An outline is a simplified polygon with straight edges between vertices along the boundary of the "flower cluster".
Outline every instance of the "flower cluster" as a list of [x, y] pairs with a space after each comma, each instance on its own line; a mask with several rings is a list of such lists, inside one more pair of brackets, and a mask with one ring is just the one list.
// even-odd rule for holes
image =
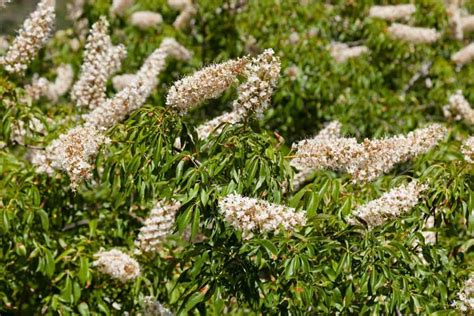
[[[342, 124], [338, 121], [332, 121], [313, 138], [311, 139], [329, 143], [335, 139], [341, 138], [341, 130]], [[315, 172], [315, 168], [310, 167], [305, 164], [300, 164], [299, 160], [293, 160], [292, 165], [296, 167], [298, 171], [295, 175], [292, 181], [292, 188], [297, 191], [302, 185], [303, 183], [307, 181], [309, 177]]]
[[463, 287], [459, 293], [457, 294], [458, 298], [458, 301], [453, 304], [453, 305], [457, 307], [461, 312], [466, 313], [474, 311], [474, 277], [471, 276], [468, 280], [466, 280]]
[[170, 310], [163, 306], [160, 302], [156, 301], [157, 300], [152, 297], [148, 296], [143, 299], [143, 308], [142, 312], [144, 316], [172, 316], [174, 315]]
[[405, 24], [393, 23], [388, 29], [389, 34], [395, 39], [415, 44], [432, 43], [436, 42], [442, 35], [434, 29], [418, 27], [413, 27]]
[[449, 18], [449, 25], [453, 34], [456, 39], [461, 40], [464, 38], [464, 33], [469, 32], [474, 30], [474, 15], [468, 15], [462, 14], [465, 13], [460, 7], [462, 1], [454, 0], [450, 0], [447, 4], [446, 10]]
[[114, 14], [121, 16], [125, 13], [126, 10], [134, 4], [134, 0], [113, 0], [113, 2], [111, 8], [111, 12]]
[[86, 178], [90, 178], [92, 168], [90, 161], [97, 153], [101, 145], [110, 141], [94, 127], [80, 126], [70, 130], [66, 133], [61, 135], [48, 146], [44, 152], [39, 152], [34, 155], [32, 159], [32, 163], [37, 166], [37, 171], [52, 174], [53, 169], [66, 171], [69, 176], [71, 181], [71, 186], [74, 190], [80, 181]]
[[67, 3], [67, 16], [68, 20], [72, 22], [74, 31], [79, 37], [81, 41], [85, 40], [89, 27], [89, 23], [88, 19], [84, 15], [84, 7], [87, 0], [73, 0]]
[[34, 58], [47, 41], [54, 25], [55, 19], [55, 0], [41, 0], [38, 5], [37, 8], [24, 23], [18, 35], [9, 48], [5, 56], [0, 58], [0, 63], [4, 66], [5, 70], [11, 73], [20, 73], [25, 71], [28, 65]]
[[462, 147], [461, 146], [461, 151], [464, 156], [464, 158], [466, 162], [474, 164], [474, 136], [471, 136], [464, 141]]
[[144, 225], [140, 230], [138, 237], [135, 243], [139, 253], [142, 251], [148, 253], [158, 251], [162, 242], [172, 231], [175, 220], [175, 216], [181, 205], [178, 201], [172, 201], [170, 202], [159, 202], [154, 209], [152, 209], [150, 214], [145, 221]]
[[168, 0], [168, 5], [172, 8], [181, 12], [174, 21], [173, 26], [177, 29], [183, 29], [188, 26], [192, 18], [196, 13], [197, 9], [192, 2], [192, 0]]
[[9, 46], [9, 43], [5, 35], [0, 35], [0, 52], [3, 53], [7, 51]]
[[469, 15], [467, 16], [461, 17], [461, 23], [463, 32], [470, 32], [474, 31], [474, 15]]
[[137, 261], [121, 251], [116, 249], [113, 249], [109, 251], [102, 251], [95, 254], [97, 260], [92, 264], [97, 267], [100, 272], [110, 275], [111, 277], [119, 280], [125, 283], [136, 278], [140, 275], [140, 267]]
[[413, 208], [418, 203], [421, 193], [428, 188], [424, 185], [420, 184], [416, 181], [413, 181], [408, 184], [397, 187], [383, 194], [380, 198], [371, 201], [359, 207], [353, 212], [349, 222], [352, 225], [362, 222], [366, 224], [369, 229], [372, 229], [383, 224], [390, 219], [399, 217]]
[[130, 23], [135, 26], [136, 26], [141, 29], [145, 29], [157, 26], [162, 23], [163, 19], [161, 15], [161, 14], [155, 12], [149, 11], [139, 11], [133, 13], [130, 18]]
[[447, 4], [446, 11], [449, 18], [449, 25], [451, 29], [451, 32], [456, 39], [461, 40], [463, 39], [464, 34], [462, 25], [461, 14], [461, 10], [460, 10], [458, 1], [451, 1], [451, 2]]
[[445, 136], [447, 132], [446, 128], [438, 124], [433, 124], [427, 127], [415, 130], [405, 135], [397, 135], [389, 138], [372, 140], [366, 139], [360, 144], [355, 138], [349, 138], [325, 135], [301, 141], [293, 145], [293, 148], [296, 152], [295, 158], [292, 159], [291, 164], [299, 170], [311, 169], [315, 170], [325, 168], [347, 172], [352, 175], [354, 181], [370, 181], [384, 173], [390, 171], [396, 164], [407, 161], [412, 158], [428, 151], [436, 145]]
[[154, 51], [147, 59], [137, 73], [136, 78], [133, 82], [118, 93], [113, 98], [106, 101], [89, 113], [84, 116], [86, 125], [107, 128], [124, 119], [128, 114], [142, 106], [155, 87], [158, 83], [158, 76], [165, 67], [167, 57], [171, 56], [183, 60], [188, 60], [190, 57], [190, 53], [172, 38], [165, 38], [162, 42], [159, 48]]
[[247, 57], [242, 59], [230, 60], [223, 63], [206, 67], [201, 70], [174, 83], [169, 90], [166, 101], [167, 106], [173, 107], [181, 114], [185, 114], [191, 109], [197, 106], [206, 100], [218, 97], [233, 84], [238, 82], [237, 77], [245, 71], [245, 67], [248, 62]]
[[250, 63], [247, 64], [244, 74], [247, 80], [238, 87], [238, 97], [233, 103], [233, 110], [240, 114], [245, 119], [249, 113], [255, 113], [260, 116], [266, 108], [267, 108], [281, 70], [281, 66], [279, 58], [274, 55], [274, 51], [271, 49], [266, 49], [263, 53], [252, 59]]
[[436, 242], [436, 232], [431, 230], [435, 227], [435, 217], [433, 216], [429, 216], [425, 221], [423, 229], [425, 229], [421, 232], [425, 240], [425, 244], [434, 245]]
[[292, 81], [295, 81], [298, 77], [301, 72], [301, 71], [298, 66], [294, 65], [287, 67], [284, 72], [284, 75]]
[[258, 117], [267, 108], [280, 71], [280, 64], [279, 59], [274, 56], [273, 50], [269, 49], [251, 60], [246, 66], [244, 73], [243, 73], [247, 80], [238, 87], [238, 97], [233, 103], [233, 111], [225, 113], [201, 125], [197, 128], [198, 134], [201, 139], [208, 137], [212, 133], [219, 133], [224, 123], [235, 124], [244, 120], [250, 115], [255, 113]]
[[214, 132], [218, 133], [222, 131], [222, 128], [224, 124], [235, 124], [239, 123], [242, 119], [242, 117], [239, 113], [235, 111], [230, 111], [232, 112], [227, 112], [212, 119], [198, 126], [196, 129], [197, 134], [199, 139], [205, 139]]
[[25, 123], [22, 119], [12, 124], [11, 135], [11, 140], [19, 144], [25, 145], [25, 139], [31, 137], [35, 134], [46, 134], [47, 132], [44, 124], [39, 119], [35, 117], [31, 117], [27, 125]]
[[237, 229], [242, 230], [243, 238], [248, 239], [252, 237], [255, 232], [263, 233], [273, 231], [277, 232], [282, 228], [287, 231], [293, 230], [298, 226], [304, 226], [306, 222], [305, 211], [298, 212], [293, 208], [287, 207], [282, 205], [274, 204], [258, 199], [245, 197], [235, 194], [231, 194], [219, 200], [219, 208], [224, 217], [227, 222]]
[[291, 188], [295, 191], [299, 190], [305, 182], [310, 180], [311, 176], [313, 176], [315, 172], [315, 170], [310, 168], [306, 168], [306, 169], [299, 170], [294, 176], [291, 183]]
[[79, 79], [74, 85], [71, 92], [71, 99], [76, 102], [77, 106], [84, 106], [93, 109], [97, 107], [105, 101], [106, 97], [106, 83], [111, 74], [120, 69], [122, 60], [126, 57], [126, 50], [123, 45], [113, 46], [108, 33], [109, 22], [103, 16], [98, 22], [94, 23], [85, 48], [85, 56], [84, 61], [81, 67], [81, 71]]
[[172, 9], [181, 11], [182, 10], [187, 6], [192, 4], [192, 0], [168, 0], [168, 4]]
[[27, 94], [34, 100], [38, 100], [42, 96], [44, 96], [50, 100], [50, 101], [55, 102], [68, 91], [71, 86], [73, 82], [74, 77], [74, 73], [71, 65], [68, 64], [59, 66], [56, 71], [57, 76], [54, 82], [51, 82], [47, 79], [43, 77], [38, 78], [38, 74], [34, 76], [33, 83], [25, 88]]
[[349, 47], [347, 44], [343, 43], [332, 43], [329, 50], [331, 55], [335, 60], [338, 63], [342, 63], [348, 60], [348, 59], [357, 57], [363, 54], [368, 52], [370, 50], [365, 46], [359, 46]]
[[449, 97], [448, 104], [443, 107], [443, 111], [446, 118], [451, 118], [455, 120], [463, 120], [469, 124], [474, 124], [474, 109], [472, 109], [468, 101], [465, 99], [461, 90], [458, 90], [457, 92]]
[[120, 91], [124, 89], [125, 87], [129, 86], [132, 82], [136, 80], [137, 76], [134, 74], [120, 74], [122, 75], [118, 75], [112, 78], [112, 84], [114, 88], [116, 91]]
[[452, 55], [450, 59], [458, 65], [464, 65], [470, 63], [473, 59], [474, 61], [474, 43], [471, 43]]
[[404, 4], [400, 5], [396, 5], [376, 6], [371, 7], [369, 11], [369, 16], [371, 17], [378, 18], [390, 21], [409, 18], [412, 14], [416, 12], [416, 7], [412, 4]]

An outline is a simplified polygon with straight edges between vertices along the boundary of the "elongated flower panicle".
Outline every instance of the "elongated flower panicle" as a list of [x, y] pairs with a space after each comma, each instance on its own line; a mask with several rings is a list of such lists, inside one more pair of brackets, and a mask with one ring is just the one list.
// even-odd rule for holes
[[[338, 121], [332, 121], [314, 137], [309, 139], [303, 140], [293, 145], [292, 148], [296, 151], [295, 158], [291, 160], [290, 164], [305, 175], [297, 178], [302, 181], [307, 175], [319, 169], [326, 168], [338, 170], [341, 166], [348, 165], [354, 157], [358, 157], [362, 152], [364, 148], [360, 145], [355, 138], [345, 138], [341, 137], [341, 123]], [[320, 148], [321, 152], [315, 155], [315, 148]]]
[[394, 23], [387, 29], [392, 38], [403, 41], [415, 44], [433, 43], [437, 41], [442, 35], [434, 29], [418, 27], [414, 27], [398, 23]]
[[112, 80], [112, 84], [114, 88], [116, 91], [120, 91], [124, 89], [124, 88], [128, 86], [137, 79], [137, 76], [134, 74], [121, 74], [123, 75], [118, 75], [113, 77]]
[[113, 98], [106, 101], [89, 113], [82, 115], [85, 120], [85, 125], [100, 128], [106, 129], [121, 121], [130, 113], [142, 106], [147, 91], [146, 91], [145, 87], [137, 85], [137, 80], [130, 85], [119, 92]]
[[181, 11], [182, 9], [183, 11], [186, 6], [192, 5], [192, 0], [168, 0], [167, 2], [168, 4], [172, 9]]
[[464, 156], [465, 161], [469, 163], [474, 164], [474, 136], [471, 136], [464, 141], [461, 148], [461, 151]]
[[455, 53], [451, 56], [451, 60], [458, 65], [464, 65], [469, 63], [474, 60], [474, 43], [471, 43], [457, 52]]
[[49, 38], [55, 22], [55, 0], [41, 0], [38, 5], [37, 8], [24, 23], [17, 36], [9, 48], [5, 56], [0, 58], [0, 65], [1, 63], [7, 72], [14, 73], [20, 73], [25, 71], [30, 63], [35, 57], [39, 51], [46, 43]]
[[50, 81], [43, 77], [39, 78], [36, 76], [34, 77], [32, 85], [27, 86], [25, 89], [27, 94], [31, 96], [33, 100], [38, 100], [42, 96], [44, 96], [53, 102], [57, 102], [58, 98], [66, 94], [73, 82], [74, 77], [74, 73], [71, 65], [68, 64], [59, 66], [56, 71], [57, 76], [54, 82], [50, 82]]
[[453, 2], [449, 4], [448, 3], [446, 11], [449, 18], [449, 24], [451, 31], [455, 39], [462, 40], [464, 36], [462, 21], [461, 16], [461, 11], [459, 7], [459, 3]]
[[190, 5], [192, 6], [187, 6], [177, 17], [173, 23], [173, 25], [176, 29], [180, 30], [185, 28], [185, 27], [189, 25], [194, 15], [196, 14], [197, 10], [194, 5]]
[[342, 63], [348, 60], [349, 59], [357, 57], [363, 54], [368, 52], [370, 50], [365, 46], [358, 46], [350, 47], [346, 44], [342, 43], [332, 43], [329, 50], [331, 55], [335, 60], [338, 63]]
[[390, 21], [394, 21], [396, 20], [409, 18], [412, 14], [416, 12], [416, 7], [412, 4], [396, 5], [376, 6], [372, 6], [369, 11], [369, 16], [371, 17], [378, 18]]
[[126, 50], [123, 45], [113, 46], [110, 38], [108, 34], [109, 23], [103, 16], [99, 21], [94, 24], [86, 43], [84, 61], [81, 67], [81, 71], [79, 79], [74, 85], [71, 92], [71, 99], [76, 102], [77, 106], [86, 107], [93, 109], [97, 107], [105, 101], [106, 97], [106, 83], [108, 79], [112, 74], [120, 69], [122, 60], [126, 57]]
[[467, 16], [461, 17], [461, 23], [463, 32], [470, 32], [474, 31], [474, 15], [469, 15]]
[[139, 11], [133, 13], [130, 18], [130, 23], [135, 26], [136, 26], [141, 29], [145, 29], [157, 26], [163, 22], [163, 18], [162, 18], [161, 14], [155, 12], [149, 11]]
[[[341, 138], [341, 128], [342, 126], [340, 122], [336, 120], [331, 122], [312, 139], [323, 143], [327, 143]], [[298, 160], [292, 160], [291, 163], [294, 166], [299, 170], [295, 175], [292, 181], [292, 186], [293, 190], [299, 190], [303, 183], [307, 181], [309, 176], [311, 176], [316, 170], [316, 169], [309, 167], [305, 164], [298, 165]]]
[[38, 118], [34, 117], [30, 117], [27, 125], [22, 119], [12, 124], [11, 131], [11, 137], [10, 135], [11, 140], [19, 144], [24, 145], [25, 143], [25, 138], [29, 138], [36, 134], [45, 134], [47, 133], [45, 125]]
[[70, 64], [62, 65], [56, 71], [57, 76], [52, 86], [52, 91], [50, 91], [50, 96], [51, 94], [55, 97], [50, 97], [50, 99], [57, 99], [57, 97], [63, 96], [68, 91], [72, 84], [74, 77], [74, 72], [72, 67]]
[[89, 23], [88, 19], [84, 15], [84, 7], [86, 3], [86, 0], [73, 0], [68, 2], [66, 6], [67, 10], [67, 16], [68, 20], [72, 22], [74, 31], [79, 37], [81, 41], [85, 40], [89, 27]]
[[444, 138], [447, 132], [446, 128], [439, 124], [433, 124], [425, 128], [421, 128], [411, 132], [406, 135], [398, 135], [388, 138], [371, 140], [367, 139], [360, 143], [354, 138], [349, 138], [333, 136], [327, 137], [318, 137], [301, 141], [293, 145], [293, 150], [297, 151], [293, 159], [290, 164], [299, 170], [311, 169], [315, 170], [327, 168], [346, 172], [352, 175], [354, 181], [370, 181], [384, 173], [388, 172], [397, 164], [408, 160], [433, 148], [440, 140]]
[[290, 163], [292, 166], [301, 171], [307, 169], [317, 170], [322, 169], [342, 170], [347, 172], [352, 164], [360, 159], [364, 152], [364, 148], [363, 144], [359, 144], [355, 138], [316, 137], [314, 138], [300, 141], [296, 144], [293, 144], [293, 148], [296, 152], [295, 156]]
[[353, 217], [349, 219], [349, 223], [353, 225], [357, 224], [361, 219], [367, 225], [369, 229], [379, 226], [391, 219], [399, 217], [412, 209], [419, 201], [420, 195], [427, 187], [424, 185], [420, 184], [416, 181], [413, 181], [408, 184], [397, 187], [384, 194], [379, 198], [371, 201], [359, 207], [352, 213]]
[[196, 131], [199, 139], [205, 139], [209, 137], [213, 133], [217, 134], [221, 132], [223, 128], [223, 124], [227, 123], [228, 124], [235, 124], [239, 123], [242, 119], [242, 117], [239, 113], [235, 111], [230, 111], [232, 112], [227, 112], [208, 121], [202, 124], [196, 128]]
[[186, 61], [190, 60], [192, 56], [192, 53], [183, 46], [177, 42], [174, 38], [164, 38], [161, 45], [166, 51], [169, 55], [170, 56], [179, 60]]
[[49, 87], [51, 83], [46, 78], [42, 77], [40, 78], [37, 73], [33, 76], [33, 81], [31, 85], [26, 85], [25, 88], [25, 93], [34, 100], [37, 100], [48, 93]]
[[305, 211], [298, 212], [293, 208], [277, 204], [273, 204], [263, 200], [245, 197], [235, 194], [231, 194], [219, 200], [219, 210], [224, 216], [225, 220], [235, 228], [242, 231], [244, 240], [252, 237], [254, 233], [264, 233], [272, 231], [278, 232], [281, 229], [288, 231], [292, 231], [298, 226], [304, 226], [306, 222]]
[[206, 100], [218, 97], [233, 84], [238, 83], [237, 76], [245, 72], [245, 67], [248, 62], [247, 57], [242, 59], [230, 60], [223, 63], [206, 67], [201, 70], [174, 83], [170, 89], [167, 96], [166, 105], [175, 108], [181, 114], [185, 114], [191, 109], [202, 103]]
[[459, 301], [454, 302], [453, 305], [454, 306], [467, 315], [467, 313], [474, 311], [474, 276], [472, 276], [467, 280], [466, 280], [463, 287], [459, 293], [457, 294], [458, 300]]
[[116, 249], [114, 249], [107, 251], [102, 251], [95, 254], [96, 259], [93, 263], [94, 266], [98, 268], [99, 271], [123, 282], [131, 281], [136, 278], [140, 275], [140, 267], [137, 261], [121, 251]]
[[274, 56], [274, 51], [270, 49], [265, 51], [245, 64], [245, 68], [242, 73], [247, 80], [238, 87], [238, 97], [233, 103], [233, 111], [225, 113], [201, 125], [197, 129], [198, 136], [201, 140], [206, 138], [212, 133], [220, 133], [224, 123], [235, 124], [245, 120], [252, 114], [261, 115], [268, 105], [280, 71], [280, 63], [278, 58]]
[[111, 8], [111, 13], [121, 16], [126, 12], [126, 10], [134, 4], [134, 0], [113, 0], [113, 2]]
[[461, 90], [458, 90], [455, 94], [451, 95], [448, 100], [448, 104], [443, 107], [443, 111], [446, 118], [457, 120], [457, 121], [462, 120], [469, 124], [474, 124], [474, 109], [470, 106], [469, 102], [465, 99]]
[[342, 125], [339, 121], [335, 120], [336, 121], [332, 121], [328, 124], [317, 134], [316, 138], [340, 138], [341, 136], [341, 131]]
[[150, 296], [143, 298], [143, 308], [142, 312], [143, 316], [174, 316], [174, 314], [154, 298]]
[[168, 0], [168, 5], [173, 9], [181, 11], [173, 23], [174, 27], [179, 30], [183, 29], [189, 25], [192, 18], [196, 13], [197, 9], [191, 0]]
[[108, 100], [92, 111], [84, 116], [86, 125], [104, 128], [108, 128], [116, 123], [121, 121], [129, 114], [142, 106], [155, 87], [158, 83], [158, 76], [165, 67], [167, 57], [171, 56], [178, 59], [187, 60], [190, 58], [190, 53], [172, 38], [165, 38], [162, 42], [159, 48], [154, 51], [147, 59], [137, 73], [135, 81], [116, 94], [114, 98]]
[[357, 160], [355, 165], [350, 166], [349, 171], [352, 174], [355, 181], [370, 181], [381, 175], [390, 171], [396, 164], [405, 162], [419, 155], [427, 152], [437, 145], [447, 134], [447, 129], [443, 126], [439, 124], [431, 124], [430, 126], [417, 129], [405, 135], [399, 135], [385, 139], [375, 140], [367, 140], [363, 143], [365, 153]]
[[172, 201], [168, 202], [159, 202], [154, 209], [152, 209], [150, 214], [145, 221], [144, 226], [140, 230], [138, 238], [135, 243], [140, 252], [142, 251], [146, 253], [154, 252], [158, 251], [165, 238], [172, 233], [173, 228], [175, 221], [175, 216], [181, 205], [178, 201]]
[[38, 153], [32, 158], [32, 163], [37, 166], [37, 171], [41, 173], [44, 172], [51, 174], [53, 169], [65, 171], [70, 177], [72, 189], [75, 189], [82, 180], [90, 178], [92, 166], [90, 162], [97, 153], [101, 145], [110, 142], [108, 138], [101, 134], [98, 130], [93, 127], [86, 127], [80, 126], [70, 130], [66, 133], [61, 135], [48, 146], [44, 153]]
[[242, 115], [243, 119], [247, 117], [250, 113], [254, 113], [258, 116], [262, 114], [269, 104], [271, 96], [276, 85], [280, 73], [281, 67], [280, 60], [274, 53], [273, 49], [266, 49], [265, 51], [251, 60], [251, 62], [246, 65], [244, 76], [248, 79], [238, 87], [238, 97], [233, 103], [233, 109]]

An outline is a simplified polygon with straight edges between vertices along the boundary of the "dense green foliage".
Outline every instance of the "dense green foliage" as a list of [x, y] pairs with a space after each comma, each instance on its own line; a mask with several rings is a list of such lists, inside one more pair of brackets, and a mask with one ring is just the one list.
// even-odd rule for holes
[[[125, 44], [128, 54], [121, 71], [132, 74], [167, 35], [174, 37], [194, 54], [191, 62], [170, 61], [147, 105], [107, 132], [113, 143], [104, 147], [96, 160], [95, 177], [72, 192], [67, 175], [60, 173], [53, 177], [37, 173], [26, 157], [31, 148], [42, 147], [78, 123], [81, 112], [66, 96], [53, 106], [46, 99], [27, 104], [20, 101], [33, 73], [52, 78], [52, 70], [62, 63], [72, 63], [77, 74], [82, 61], [82, 53], [71, 48], [72, 30], [56, 34], [30, 67], [25, 78], [0, 72], [0, 173], [0, 314], [109, 314], [138, 313], [142, 297], [151, 295], [177, 313], [294, 314], [397, 314], [457, 313], [451, 305], [466, 278], [471, 274], [474, 257], [470, 247], [473, 243], [474, 178], [473, 167], [464, 161], [459, 149], [462, 140], [474, 131], [472, 125], [444, 119], [442, 109], [449, 95], [462, 88], [467, 99], [474, 105], [474, 63], [457, 70], [449, 56], [474, 39], [474, 32], [466, 36], [464, 43], [450, 38], [443, 0], [417, 0], [417, 12], [412, 19], [414, 25], [434, 27], [444, 33], [442, 40], [430, 45], [411, 45], [390, 39], [386, 32], [388, 22], [367, 18], [368, 9], [374, 1], [337, 1], [330, 7], [318, 1], [251, 1], [236, 15], [220, 9], [221, 1], [200, 1], [193, 30], [177, 31], [171, 26], [178, 12], [170, 9], [163, 0], [138, 0], [131, 10], [155, 10], [163, 15], [164, 25], [144, 31], [130, 25], [126, 18], [109, 17], [113, 42]], [[353, 184], [348, 175], [322, 170], [298, 192], [284, 192], [283, 187], [294, 175], [288, 159], [292, 142], [314, 135], [326, 123], [337, 118], [343, 125], [343, 132], [359, 139], [406, 133], [429, 122], [443, 122], [449, 129], [449, 136], [435, 148], [367, 184]], [[262, 120], [226, 127], [222, 133], [200, 142], [193, 128], [229, 108], [236, 94], [233, 90], [180, 118], [163, 105], [169, 86], [176, 80], [208, 64], [271, 48], [281, 57], [282, 73], [272, 99], [272, 105]], [[139, 257], [143, 272], [135, 282], [123, 284], [97, 272], [92, 266], [94, 254], [102, 249], [118, 248], [130, 253], [142, 222], [157, 200], [173, 197], [183, 203], [176, 220], [176, 229], [159, 254]], [[246, 241], [218, 214], [217, 199], [233, 192], [307, 210], [308, 225], [295, 233], [260, 235]], [[375, 198], [414, 177], [429, 185], [420, 202], [409, 214], [371, 231], [347, 224], [347, 217], [355, 207]], [[369, 47], [370, 54], [337, 65], [326, 50], [330, 41], [360, 42]], [[31, 133], [23, 145], [11, 140], [12, 126], [19, 120], [26, 122], [36, 117], [48, 127], [45, 134]], [[434, 214], [438, 243], [426, 246], [420, 230], [426, 217]], [[109, 14], [110, 0], [98, 0], [85, 8], [90, 22]], [[432, 63], [428, 74], [433, 86], [427, 89], [424, 77], [414, 83], [402, 98], [402, 90], [426, 62]], [[285, 69], [295, 65], [299, 70], [295, 79], [285, 75]], [[299, 34], [297, 43], [288, 43], [291, 33]], [[184, 148], [178, 149], [173, 145], [178, 135]], [[121, 311], [114, 310], [113, 302], [121, 304]], [[474, 4], [465, 6], [474, 15]], [[110, 85], [108, 95], [115, 94]]]

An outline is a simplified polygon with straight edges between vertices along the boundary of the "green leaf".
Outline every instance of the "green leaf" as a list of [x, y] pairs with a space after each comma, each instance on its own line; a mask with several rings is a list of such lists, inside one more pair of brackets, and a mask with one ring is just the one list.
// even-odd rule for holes
[[73, 289], [71, 280], [69, 276], [67, 276], [65, 284], [62, 289], [60, 297], [62, 301], [70, 303], [73, 303], [74, 299], [73, 294]]
[[344, 297], [343, 303], [345, 307], [350, 307], [351, 305], [352, 300], [353, 296], [352, 284], [349, 284], [349, 285], [346, 289]]
[[49, 229], [49, 218], [47, 213], [42, 209], [38, 209], [36, 212], [40, 218], [42, 226], [45, 231], [48, 231]]
[[90, 315], [90, 311], [88, 306], [87, 303], [83, 302], [81, 302], [78, 306], [78, 310], [80, 315], [83, 316], [88, 316]]
[[44, 270], [45, 274], [49, 277], [51, 277], [54, 275], [55, 269], [55, 261], [53, 256], [51, 252], [46, 248], [43, 249], [44, 254], [45, 266]]
[[89, 279], [90, 274], [89, 271], [89, 265], [88, 258], [80, 257], [79, 260], [79, 270], [77, 275], [82, 286], [85, 286], [87, 283]]
[[193, 218], [191, 230], [191, 240], [193, 240], [195, 238], [199, 231], [200, 219], [200, 211], [198, 207], [197, 206], [194, 210], [193, 214]]
[[197, 293], [193, 293], [189, 299], [188, 299], [184, 305], [184, 307], [177, 313], [180, 315], [184, 315], [190, 311], [192, 309], [198, 304], [204, 300], [205, 295], [200, 292], [195, 292]]
[[201, 191], [201, 195], [200, 196], [201, 202], [203, 206], [206, 206], [209, 198], [209, 196], [206, 190], [202, 189]]
[[259, 243], [265, 248], [268, 253], [270, 257], [275, 256], [276, 258], [278, 254], [278, 250], [276, 246], [269, 240], [263, 239], [265, 240], [259, 240]]
[[9, 231], [10, 227], [10, 225], [7, 213], [7, 209], [4, 208], [3, 210], [0, 210], [2, 213], [2, 222], [1, 229], [3, 233], [5, 233]]

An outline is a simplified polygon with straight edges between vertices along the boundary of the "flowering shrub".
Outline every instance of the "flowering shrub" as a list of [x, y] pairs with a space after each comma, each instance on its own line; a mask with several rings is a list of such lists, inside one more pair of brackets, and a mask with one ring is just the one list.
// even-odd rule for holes
[[[375, 1], [315, 1], [67, 0], [68, 28], [55, 29], [57, 3], [52, 0], [42, 0], [17, 32], [0, 41], [0, 226], [0, 314], [94, 315], [279, 314], [466, 314], [474, 312], [473, 278], [474, 144], [473, 137], [474, 85], [474, 5], [467, 1], [422, 0], [413, 5], [399, 2], [387, 7]], [[9, 10], [10, 1], [4, 1], [0, 10]]]

